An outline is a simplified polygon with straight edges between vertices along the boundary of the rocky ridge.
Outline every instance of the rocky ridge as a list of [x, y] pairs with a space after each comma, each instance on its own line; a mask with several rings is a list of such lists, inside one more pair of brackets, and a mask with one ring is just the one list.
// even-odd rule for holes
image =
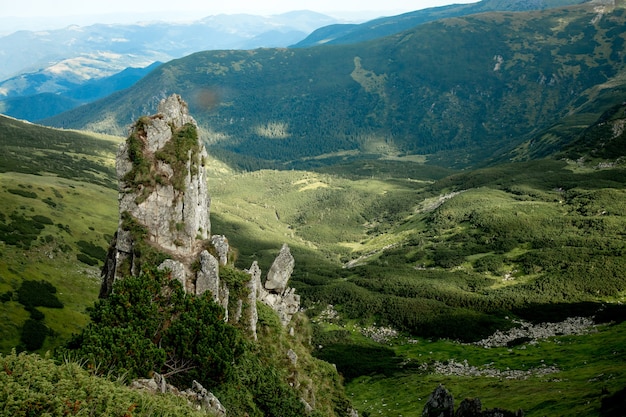
[[247, 295], [231, 300], [229, 287], [220, 277], [220, 268], [228, 266], [230, 250], [226, 236], [211, 235], [210, 210], [211, 203], [205, 172], [206, 150], [199, 137], [197, 123], [189, 113], [187, 104], [177, 94], [160, 101], [157, 114], [141, 118], [131, 126], [128, 139], [120, 145], [116, 160], [116, 169], [119, 181], [119, 217], [118, 228], [109, 250], [102, 273], [101, 297], [106, 297], [112, 292], [114, 282], [126, 276], [139, 274], [142, 265], [156, 261], [159, 269], [166, 270], [181, 283], [187, 294], [201, 295], [209, 291], [216, 302], [225, 307], [225, 321], [244, 324], [255, 340], [257, 322], [256, 301], [264, 302], [277, 312], [283, 325], [287, 326], [300, 307], [300, 298], [288, 284], [295, 262], [287, 244], [283, 245], [263, 284], [261, 277], [262, 273], [256, 261], [246, 272], [250, 277], [246, 284]]

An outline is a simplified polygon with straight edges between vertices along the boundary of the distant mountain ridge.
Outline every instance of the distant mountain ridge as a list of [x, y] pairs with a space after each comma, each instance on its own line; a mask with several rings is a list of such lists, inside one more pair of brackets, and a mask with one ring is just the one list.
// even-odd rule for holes
[[251, 49], [261, 47], [282, 47], [301, 40], [315, 28], [336, 22], [334, 18], [322, 14], [306, 11], [295, 11], [273, 16], [259, 16], [242, 14], [210, 16], [188, 23], [153, 22], [124, 25], [120, 24], [100, 24], [83, 27], [74, 25], [63, 29], [46, 31], [21, 31], [0, 38], [0, 55], [12, 57], [0, 63], [0, 112], [18, 118], [34, 121], [50, 117], [128, 87], [152, 69], [156, 62], [164, 62], [202, 50], [237, 49]]
[[[45, 31], [19, 31], [0, 38], [0, 54], [13, 58], [0, 63], [0, 81], [24, 73], [32, 73], [71, 60], [101, 60], [111, 67], [107, 70], [106, 65], [100, 68], [101, 76], [111, 75], [127, 67], [142, 67], [156, 61], [166, 61], [202, 50], [233, 49], [249, 49], [261, 47], [281, 47], [297, 42], [316, 28], [337, 22], [334, 18], [310, 11], [300, 11], [270, 16], [259, 16], [242, 14], [210, 16], [188, 23], [151, 22], [125, 25], [99, 24], [84, 27], [70, 26], [64, 29]], [[93, 62], [86, 62], [82, 68], [98, 69]], [[0, 91], [4, 95], [13, 95], [8, 91]], [[279, 32], [282, 37], [270, 36]], [[98, 78], [92, 74], [91, 78]]]
[[[70, 110], [79, 106], [102, 98], [131, 86], [161, 63], [156, 62], [144, 68], [128, 68], [111, 76], [81, 83], [63, 85], [64, 90], [55, 93], [51, 92], [36, 93], [37, 89], [33, 87], [33, 91], [25, 91], [27, 95], [7, 98], [0, 101], [0, 112], [15, 118], [32, 121], [48, 118], [60, 113]], [[36, 85], [52, 80], [42, 74], [34, 75], [27, 75], [20, 76], [25, 79], [38, 78], [38, 82], [32, 82]]]
[[209, 143], [209, 152], [244, 169], [308, 167], [330, 164], [338, 158], [420, 156], [432, 163], [450, 167], [474, 166], [499, 157], [570, 115], [583, 112], [597, 119], [604, 110], [624, 100], [626, 62], [621, 53], [625, 40], [626, 14], [623, 6], [587, 4], [529, 12], [492, 12], [426, 23], [402, 33], [362, 43], [291, 49], [261, 49], [253, 51], [207, 51], [166, 63], [123, 93], [45, 121], [52, 126], [90, 129], [123, 135], [143, 102], [154, 106], [165, 93], [178, 92], [186, 99]]
[[539, 10], [585, 3], [591, 0], [483, 0], [475, 3], [465, 4], [456, 4], [419, 10], [395, 16], [378, 18], [361, 24], [337, 24], [319, 28], [303, 40], [292, 46], [295, 47], [305, 47], [323, 44], [346, 44], [360, 42], [395, 34], [411, 28], [417, 25], [441, 19], [465, 16], [480, 13], [498, 11], [522, 11]]

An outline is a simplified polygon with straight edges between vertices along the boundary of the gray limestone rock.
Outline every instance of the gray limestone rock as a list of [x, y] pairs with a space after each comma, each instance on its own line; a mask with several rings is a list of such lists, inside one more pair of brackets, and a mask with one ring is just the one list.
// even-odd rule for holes
[[223, 235], [212, 235], [211, 238], [211, 243], [215, 249], [219, 259], [220, 265], [226, 265], [228, 261], [229, 246], [228, 239]]
[[229, 321], [229, 308], [228, 310], [229, 305], [230, 291], [226, 283], [221, 281], [219, 291], [219, 298], [217, 303], [221, 305], [225, 312], [225, 316], [224, 321], [227, 322]]
[[193, 403], [199, 404], [200, 407], [216, 416], [222, 417], [226, 417], [226, 410], [217, 397], [213, 394], [205, 389], [201, 384], [194, 380], [192, 383], [192, 387], [184, 392], [188, 399], [192, 400]]
[[287, 326], [290, 322], [292, 317], [299, 311], [300, 307], [300, 295], [295, 294], [295, 289], [289, 287], [282, 296], [275, 302], [274, 309], [277, 313], [283, 326]]
[[[107, 296], [111, 291], [114, 280], [126, 274], [136, 274], [139, 268], [135, 264], [133, 235], [124, 225], [130, 218], [146, 231], [145, 239], [158, 250], [167, 253], [184, 264], [187, 273], [184, 286], [187, 291], [193, 292], [195, 276], [189, 272], [192, 264], [202, 249], [202, 242], [210, 238], [210, 197], [208, 191], [204, 163], [207, 154], [201, 140], [197, 138], [197, 148], [191, 147], [185, 160], [184, 154], [175, 162], [158, 154], [176, 138], [177, 132], [189, 123], [197, 127], [195, 120], [189, 115], [187, 104], [176, 94], [161, 101], [156, 115], [139, 119], [133, 126], [128, 140], [121, 144], [116, 159], [116, 170], [119, 181], [119, 220], [117, 232], [103, 270], [103, 285], [100, 296]], [[138, 159], [148, 166], [149, 174], [138, 180], [133, 170]], [[120, 270], [120, 265], [126, 265], [125, 270]]]
[[300, 296], [295, 293], [295, 289], [288, 287], [288, 282], [294, 267], [295, 262], [287, 244], [283, 244], [279, 254], [274, 261], [269, 272], [264, 286], [260, 286], [260, 269], [257, 275], [253, 275], [253, 280], [257, 281], [257, 299], [268, 305], [277, 313], [283, 326], [287, 326], [294, 314], [298, 312], [300, 308]]
[[171, 274], [172, 278], [173, 278], [179, 281], [183, 287], [183, 288], [187, 293], [186, 282], [186, 277], [187, 275], [185, 266], [181, 262], [170, 259], [167, 259], [158, 266], [158, 270], [169, 270]]
[[282, 247], [279, 254], [273, 263], [269, 270], [265, 284], [265, 288], [270, 292], [282, 295], [286, 288], [295, 264], [295, 260], [291, 254], [288, 246], [285, 242]]
[[205, 250], [200, 253], [200, 269], [196, 275], [195, 295], [203, 295], [206, 291], [210, 291], [213, 297], [214, 301], [219, 302], [220, 294], [219, 263], [217, 259], [206, 250]]
[[260, 300], [259, 293], [263, 289], [261, 285], [261, 271], [256, 261], [254, 261], [250, 268], [246, 271], [251, 277], [247, 284], [248, 290], [248, 300], [249, 308], [248, 327], [255, 341], [257, 340], [257, 333], [258, 313], [256, 303], [258, 298]]
[[287, 356], [291, 364], [295, 366], [297, 363], [298, 357], [296, 353], [291, 349], [290, 348], [287, 352]]

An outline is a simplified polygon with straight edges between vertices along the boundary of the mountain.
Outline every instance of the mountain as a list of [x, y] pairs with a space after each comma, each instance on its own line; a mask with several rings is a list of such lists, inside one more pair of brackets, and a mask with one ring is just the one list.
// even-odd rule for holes
[[251, 51], [205, 51], [166, 63], [125, 91], [44, 121], [52, 127], [80, 128], [123, 135], [139, 110], [148, 114], [162, 96], [178, 91], [187, 101], [207, 139], [210, 152], [244, 169], [314, 167], [357, 157], [411, 157], [450, 167], [465, 167], [505, 158], [508, 152], [559, 122], [577, 115], [596, 118], [608, 108], [623, 101], [625, 63], [621, 53], [626, 16], [623, 6], [587, 4], [528, 12], [493, 12], [429, 22], [398, 34], [356, 44], [290, 49], [262, 49]]
[[[336, 369], [311, 355], [310, 324], [298, 307], [299, 297], [286, 285], [295, 261], [284, 244], [261, 286], [261, 270], [255, 262], [248, 270], [237, 270], [232, 263], [236, 257], [224, 236], [211, 235], [205, 164], [210, 162], [185, 105], [175, 97], [160, 106], [161, 114], [141, 118], [127, 141], [47, 128], [0, 116], [0, 209], [1, 274], [0, 297], [0, 350], [2, 398], [11, 390], [14, 399], [2, 402], [6, 415], [48, 414], [57, 416], [87, 412], [102, 415], [201, 415], [225, 415], [299, 415], [354, 416]], [[99, 265], [106, 272], [112, 261], [115, 268], [114, 283], [101, 279]], [[98, 301], [98, 287], [112, 284]], [[125, 202], [117, 208], [118, 191], [125, 195]], [[43, 385], [24, 383], [35, 375]], [[107, 242], [114, 242], [109, 249], [115, 259], [107, 258]], [[150, 220], [155, 210], [159, 212], [160, 222]], [[28, 352], [47, 352], [45, 359]], [[189, 282], [179, 282], [180, 272]], [[164, 239], [163, 230], [174, 234]]]
[[112, 75], [130, 67], [145, 67], [157, 61], [166, 61], [198, 51], [212, 49], [249, 49], [263, 47], [283, 47], [298, 41], [315, 29], [336, 22], [332, 17], [308, 11], [297, 11], [273, 16], [235, 15], [217, 15], [186, 23], [148, 22], [124, 25], [100, 24], [85, 27], [71, 26], [64, 29], [45, 31], [19, 31], [0, 38], [0, 55], [13, 57], [0, 63], [0, 80], [4, 81], [0, 89], [0, 94], [7, 97], [64, 91], [67, 86]]
[[519, 0], [482, 0], [476, 3], [466, 4], [454, 4], [446, 6], [423, 9], [395, 16], [378, 18], [361, 24], [338, 24], [326, 26], [316, 30], [303, 40], [293, 45], [293, 47], [306, 47], [324, 44], [344, 44], [360, 42], [395, 34], [427, 22], [448, 18], [465, 16], [473, 14], [497, 11], [522, 11], [537, 10], [585, 3], [590, 0], [535, 0], [531, 1]]
[[[0, 100], [0, 108], [3, 114], [20, 119], [32, 121], [51, 117], [55, 115], [107, 96], [115, 92], [129, 87], [161, 63], [157, 62], [143, 68], [128, 68], [116, 74], [107, 77], [81, 82], [70, 83], [65, 80], [66, 84], [61, 86], [63, 77], [45, 71], [37, 74], [25, 74], [0, 83], [0, 87], [16, 82], [24, 85], [23, 96], [10, 97]], [[53, 85], [55, 90], [60, 90], [55, 93], [49, 92], [35, 93], [43, 88], [49, 88]]]

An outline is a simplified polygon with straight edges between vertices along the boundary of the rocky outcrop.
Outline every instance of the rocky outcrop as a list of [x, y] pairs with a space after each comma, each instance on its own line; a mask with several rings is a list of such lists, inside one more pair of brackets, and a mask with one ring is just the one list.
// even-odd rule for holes
[[479, 398], [468, 398], [463, 400], [456, 411], [454, 411], [454, 400], [453, 396], [441, 383], [433, 392], [430, 396], [422, 412], [422, 417], [523, 417], [524, 414], [522, 410], [512, 411], [498, 408], [482, 410], [482, 404]]
[[288, 282], [292, 274], [295, 262], [293, 257], [287, 244], [283, 244], [282, 248], [270, 268], [265, 284], [261, 287], [260, 280], [257, 284], [257, 295], [258, 299], [271, 307], [278, 314], [283, 326], [287, 326], [294, 314], [298, 312], [300, 308], [300, 296], [295, 293], [295, 289], [289, 287]]
[[128, 139], [120, 145], [116, 160], [116, 167], [119, 183], [119, 219], [118, 228], [110, 248], [103, 272], [103, 284], [100, 296], [106, 296], [111, 292], [114, 281], [127, 274], [137, 274], [144, 251], [139, 247], [148, 245], [158, 251], [168, 254], [170, 258], [178, 261], [186, 268], [185, 290], [193, 292], [195, 279], [190, 279], [192, 263], [202, 249], [203, 242], [210, 237], [210, 197], [208, 192], [204, 164], [206, 151], [197, 134], [197, 124], [189, 114], [187, 104], [176, 94], [160, 102], [157, 115], [141, 118], [132, 126]]
[[596, 327], [592, 318], [584, 317], [570, 317], [561, 322], [550, 323], [550, 322], [534, 324], [519, 320], [514, 322], [517, 326], [506, 331], [497, 331], [489, 337], [474, 343], [485, 348], [505, 346], [514, 344], [517, 342], [527, 342], [534, 344], [540, 340], [559, 335], [578, 335], [585, 334], [596, 331]]
[[197, 124], [189, 114], [187, 105], [177, 94], [160, 101], [157, 114], [141, 118], [131, 127], [128, 139], [120, 146], [116, 161], [116, 168], [119, 180], [119, 224], [104, 266], [100, 297], [106, 297], [111, 293], [115, 280], [139, 273], [143, 262], [150, 262], [150, 253], [159, 253], [155, 258], [168, 258], [157, 267], [181, 283], [186, 293], [199, 296], [209, 291], [215, 302], [224, 307], [227, 321], [244, 322], [255, 340], [258, 317], [256, 301], [264, 302], [277, 312], [285, 327], [300, 307], [300, 298], [288, 284], [295, 262], [288, 246], [284, 244], [268, 272], [264, 285], [261, 281], [261, 270], [255, 262], [248, 272], [251, 278], [247, 285], [247, 299], [230, 300], [230, 289], [220, 278], [220, 267], [228, 265], [230, 249], [226, 235], [211, 235], [210, 202], [204, 164], [207, 154], [197, 132]]
[[264, 288], [273, 293], [278, 294], [284, 293], [294, 267], [295, 261], [292, 255], [291, 255], [289, 247], [284, 243], [278, 255], [274, 261], [267, 275], [267, 277]]
[[181, 391], [175, 387], [167, 383], [165, 377], [157, 373], [153, 373], [152, 378], [146, 379], [138, 379], [131, 382], [131, 388], [150, 392], [154, 394], [163, 394], [167, 393], [185, 398], [190, 406], [198, 410], [205, 410], [210, 416], [222, 417], [226, 416], [226, 410], [216, 396], [208, 391], [197, 381], [193, 381], [191, 388]]
[[439, 385], [431, 394], [422, 412], [422, 417], [454, 417], [454, 399], [451, 393], [448, 392], [443, 385]]

